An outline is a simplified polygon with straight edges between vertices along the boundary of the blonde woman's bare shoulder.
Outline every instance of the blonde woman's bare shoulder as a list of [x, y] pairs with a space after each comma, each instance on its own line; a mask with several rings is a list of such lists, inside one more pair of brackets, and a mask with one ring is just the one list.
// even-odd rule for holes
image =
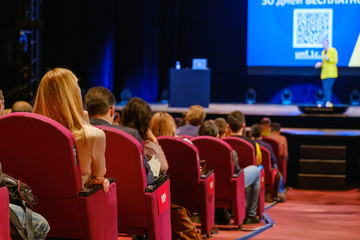
[[105, 138], [105, 133], [100, 129], [91, 125], [84, 125], [84, 128], [86, 132], [87, 137], [94, 138], [98, 137], [103, 138]]

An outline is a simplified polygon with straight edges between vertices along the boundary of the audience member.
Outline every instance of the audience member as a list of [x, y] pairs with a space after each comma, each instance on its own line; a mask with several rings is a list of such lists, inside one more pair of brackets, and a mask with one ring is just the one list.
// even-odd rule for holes
[[32, 105], [31, 107], [30, 103], [23, 101], [19, 101], [15, 102], [12, 106], [12, 110], [11, 111], [12, 113], [17, 112], [30, 112], [30, 114], [33, 110]]
[[[246, 205], [246, 217], [243, 223], [248, 224], [259, 223], [260, 219], [256, 215], [258, 203], [260, 188], [260, 171], [258, 167], [254, 166], [249, 166], [243, 169], [244, 173], [246, 193], [247, 204]], [[216, 137], [219, 138], [219, 130], [217, 126], [213, 120], [206, 120], [201, 126], [199, 130], [199, 136], [203, 136], [203, 135]], [[239, 172], [240, 168], [238, 165], [238, 156], [234, 150], [233, 151], [234, 173]], [[225, 216], [226, 214], [220, 214]]]
[[265, 118], [262, 118], [260, 122], [263, 130], [262, 135], [267, 136], [269, 136], [271, 132], [271, 119], [267, 117], [263, 117]]
[[6, 114], [5, 113], [5, 111], [4, 113], [5, 107], [5, 102], [2, 90], [0, 90], [0, 117]]
[[156, 112], [152, 117], [150, 123], [150, 129], [152, 133], [153, 133], [155, 137], [164, 136], [175, 136], [175, 132], [176, 128], [175, 122], [172, 116], [169, 114], [165, 112]]
[[123, 126], [134, 128], [138, 130], [142, 139], [145, 143], [145, 153], [146, 157], [149, 161], [150, 166], [153, 173], [155, 177], [159, 176], [159, 173], [164, 173], [168, 168], [168, 164], [165, 155], [158, 142], [156, 138], [151, 131], [149, 127], [152, 115], [151, 109], [148, 103], [141, 99], [136, 97], [129, 100], [122, 112], [121, 122]]
[[[115, 125], [111, 124], [115, 115], [115, 98], [109, 89], [100, 86], [89, 89], [84, 99], [85, 104], [85, 108], [88, 112], [90, 120], [90, 124], [94, 126], [106, 126], [115, 128], [125, 132], [133, 136], [143, 145], [143, 143], [138, 131], [136, 129], [123, 126], [119, 125]], [[151, 184], [155, 182], [153, 174], [150, 169], [149, 163], [145, 160], [145, 167], [147, 175], [147, 183]]]
[[279, 152], [280, 150], [279, 154], [281, 158], [288, 159], [288, 145], [287, 138], [284, 136], [280, 134], [281, 129], [281, 125], [279, 123], [275, 122], [271, 124], [271, 134], [268, 136], [278, 142], [280, 145]]
[[262, 132], [262, 128], [260, 124], [254, 124], [251, 129], [251, 136], [258, 144], [263, 146], [268, 149], [270, 153], [271, 159], [272, 168], [275, 168], [277, 171], [277, 177], [279, 180], [275, 183], [279, 186], [276, 186], [277, 190], [277, 195], [274, 199], [280, 202], [284, 202], [286, 199], [284, 188], [283, 178], [282, 175], [278, 169], [277, 163], [277, 159], [271, 146], [271, 145], [261, 140]]
[[260, 145], [265, 147], [265, 148], [269, 150], [271, 158], [271, 162], [272, 168], [276, 168], [278, 171], [277, 163], [277, 159], [272, 148], [270, 144], [263, 141], [262, 140], [261, 138], [262, 134], [262, 126], [259, 124], [253, 124], [251, 128], [250, 137], [254, 140]]
[[237, 137], [244, 139], [253, 145], [255, 152], [257, 162], [257, 166], [261, 164], [261, 151], [259, 145], [253, 140], [247, 137], [245, 137], [245, 117], [243, 113], [239, 111], [235, 111], [231, 113], [230, 113], [227, 118], [228, 122], [228, 130], [230, 134], [230, 136]]
[[227, 125], [227, 121], [223, 118], [216, 118], [214, 121], [217, 126], [219, 130], [220, 139], [221, 138], [226, 137], [228, 136]]
[[117, 110], [115, 110], [115, 115], [113, 121], [113, 125], [120, 125], [121, 119], [121, 111]]
[[94, 184], [102, 184], [104, 191], [108, 193], [109, 185], [109, 181], [104, 176], [106, 172], [105, 161], [105, 135], [103, 131], [90, 125], [86, 120], [86, 115], [84, 111], [77, 77], [69, 70], [62, 68], [56, 68], [47, 72], [40, 82], [34, 106], [34, 113], [40, 114], [48, 117], [58, 122], [72, 132], [76, 140], [79, 160], [79, 164], [82, 177], [82, 184], [86, 186]]
[[199, 105], [195, 105], [191, 106], [186, 114], [185, 120], [186, 124], [185, 125], [178, 128], [177, 127], [176, 134], [179, 135], [186, 135], [190, 136], [195, 137], [198, 135], [198, 131], [206, 116], [205, 110]]

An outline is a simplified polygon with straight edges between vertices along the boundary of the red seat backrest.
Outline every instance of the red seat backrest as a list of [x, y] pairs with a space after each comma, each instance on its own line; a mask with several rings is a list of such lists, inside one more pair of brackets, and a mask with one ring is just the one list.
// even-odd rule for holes
[[[0, 145], [1, 159], [3, 167], [3, 171], [16, 179], [20, 179], [26, 183], [32, 188], [35, 195], [39, 198], [59, 197], [66, 198], [76, 198], [82, 187], [80, 169], [77, 163], [76, 150], [76, 143], [72, 133], [56, 121], [41, 115], [30, 113], [13, 113], [3, 116], [0, 120], [0, 128], [1, 136], [3, 140]], [[42, 190], [50, 188], [55, 189], [52, 191], [44, 191]]]
[[105, 132], [106, 136], [106, 152], [105, 154], [107, 171], [106, 176], [110, 176], [115, 178], [117, 184], [118, 204], [118, 222], [119, 226], [141, 226], [146, 227], [148, 224], [146, 215], [144, 194], [147, 186], [146, 173], [144, 163], [144, 158], [143, 149], [140, 143], [131, 135], [115, 128], [102, 126], [96, 126]]
[[193, 138], [192, 141], [199, 151], [201, 160], [206, 160], [206, 167], [209, 169], [214, 169], [216, 178], [216, 185], [215, 189], [216, 193], [222, 188], [216, 187], [219, 185], [225, 185], [229, 183], [234, 173], [234, 167], [232, 159], [233, 159], [232, 154], [232, 149], [230, 145], [223, 141], [214, 137], [206, 136], [198, 136], [200, 137]]
[[10, 238], [10, 230], [9, 211], [9, 195], [6, 187], [0, 187], [0, 239], [5, 240], [9, 240]]
[[270, 172], [271, 168], [271, 158], [269, 150], [265, 148], [266, 147], [260, 145], [261, 152], [262, 156], [262, 164], [264, 168], [266, 174]]
[[256, 165], [256, 161], [255, 150], [252, 144], [247, 141], [244, 139], [237, 137], [224, 137], [226, 138], [222, 138], [222, 140], [228, 143], [232, 148], [232, 149], [236, 151], [238, 156], [239, 166], [242, 168], [244, 168], [251, 165]]
[[169, 165], [169, 169], [167, 171], [170, 177], [171, 181], [171, 198], [173, 202], [178, 204], [182, 203], [184, 204], [194, 202], [198, 202], [198, 196], [199, 198], [198, 189], [198, 185], [200, 177], [199, 160], [199, 153], [197, 148], [192, 144], [187, 142], [180, 138], [163, 136], [157, 138], [164, 152]]

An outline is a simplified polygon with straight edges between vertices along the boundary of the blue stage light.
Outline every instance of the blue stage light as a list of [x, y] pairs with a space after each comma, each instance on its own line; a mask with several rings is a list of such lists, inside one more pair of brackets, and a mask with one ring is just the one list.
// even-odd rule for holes
[[252, 88], [248, 89], [247, 89], [245, 97], [246, 99], [246, 103], [252, 105], [250, 104], [255, 104], [256, 102], [256, 91]]
[[292, 93], [290, 89], [289, 88], [285, 88], [282, 92], [281, 94], [282, 104], [287, 105], [291, 104], [292, 102]]

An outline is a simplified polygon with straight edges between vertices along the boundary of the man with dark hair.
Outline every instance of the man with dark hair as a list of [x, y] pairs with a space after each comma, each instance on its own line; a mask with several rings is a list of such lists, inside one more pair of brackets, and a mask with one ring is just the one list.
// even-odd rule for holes
[[253, 140], [247, 137], [245, 137], [245, 117], [243, 113], [239, 111], [235, 111], [231, 113], [230, 113], [227, 118], [228, 122], [228, 129], [230, 133], [230, 136], [237, 137], [244, 139], [253, 145], [254, 148], [257, 161], [257, 165], [261, 165], [261, 152], [259, 147], [257, 143]]
[[[259, 223], [260, 219], [256, 215], [258, 203], [260, 188], [260, 171], [257, 167], [253, 165], [254, 166], [249, 166], [243, 169], [244, 173], [246, 193], [247, 204], [246, 205], [246, 217], [244, 221], [245, 224], [250, 224]], [[217, 126], [213, 120], [206, 120], [201, 126], [199, 130], [199, 136], [203, 136], [203, 135], [216, 137], [219, 138], [219, 130]], [[233, 150], [234, 173], [238, 173], [240, 170], [238, 163], [238, 157], [237, 152]], [[228, 224], [224, 218], [228, 214], [225, 209], [225, 212], [221, 212], [221, 209], [217, 209], [216, 213], [216, 217], [218, 216], [222, 216], [220, 220], [222, 224]]]
[[85, 96], [84, 100], [85, 108], [88, 112], [91, 124], [95, 126], [108, 126], [113, 127], [128, 133], [134, 137], [142, 144], [142, 141], [138, 132], [136, 129], [118, 125], [112, 125], [113, 119], [115, 115], [115, 98], [111, 92], [111, 91], [106, 88], [100, 86], [91, 88], [90, 88]]
[[[119, 125], [114, 125], [112, 124], [115, 113], [115, 98], [109, 89], [100, 86], [96, 87], [90, 88], [85, 96], [84, 100], [85, 108], [88, 112], [90, 120], [90, 124], [97, 126], [106, 126], [115, 128], [125, 132], [133, 136], [143, 145], [140, 135], [138, 130], [132, 128]], [[145, 165], [147, 176], [147, 183], [150, 184], [154, 183], [154, 177], [147, 160], [145, 158]]]
[[199, 105], [194, 105], [192, 106], [191, 106], [186, 114], [185, 120], [186, 124], [183, 126], [177, 128], [176, 130], [176, 134], [179, 135], [188, 135], [194, 137], [198, 136], [198, 131], [206, 116], [206, 115], [205, 111], [203, 107]]

